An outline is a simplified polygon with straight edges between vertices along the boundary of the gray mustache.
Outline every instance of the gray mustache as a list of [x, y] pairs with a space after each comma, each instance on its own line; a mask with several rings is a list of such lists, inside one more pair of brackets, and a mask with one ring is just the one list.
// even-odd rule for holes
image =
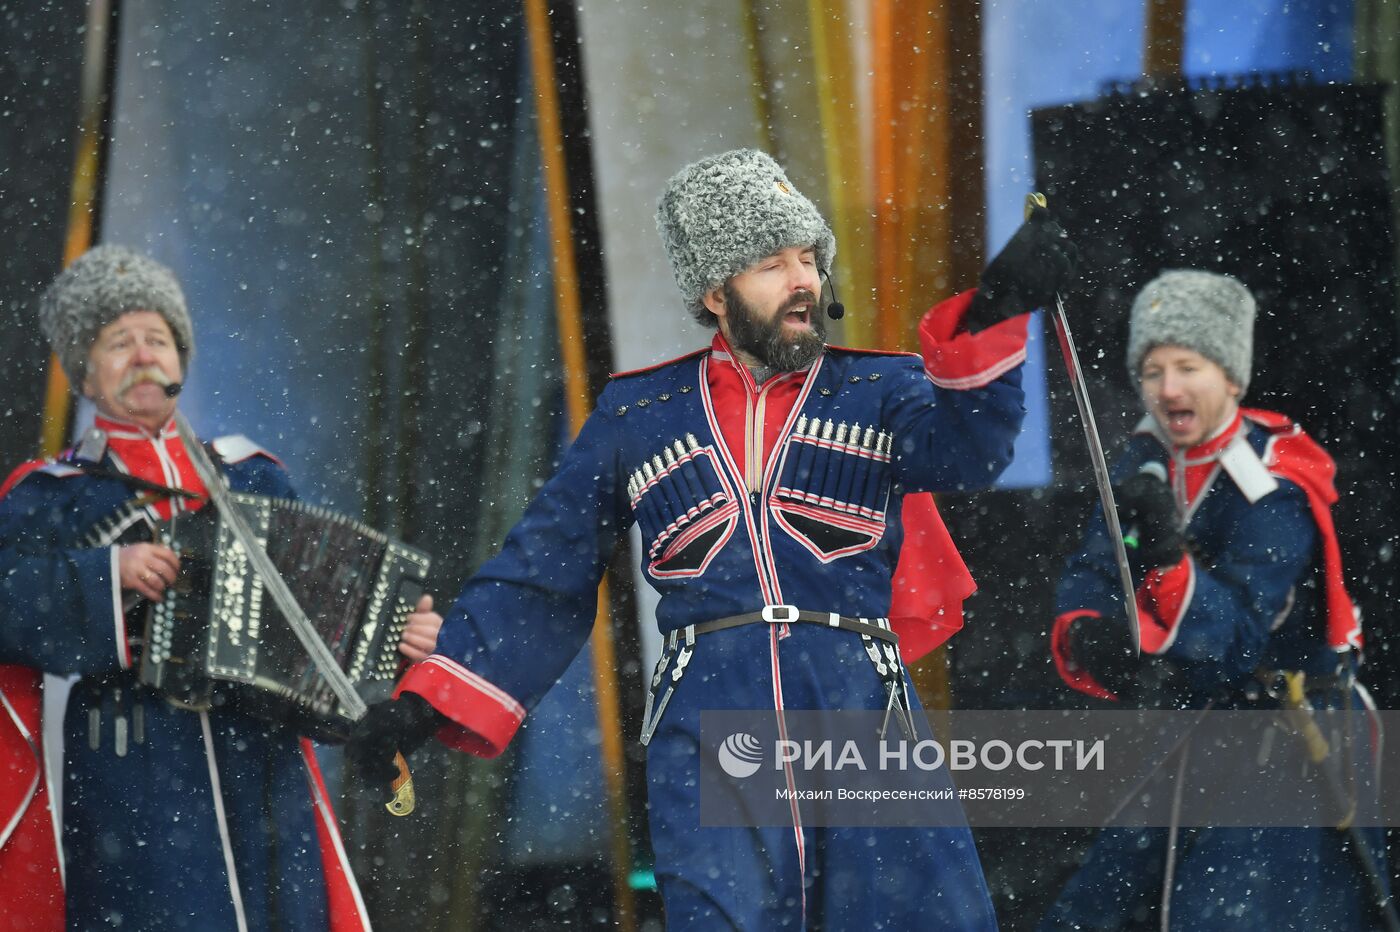
[[162, 387], [169, 386], [173, 380], [157, 367], [144, 367], [126, 374], [118, 389], [118, 394], [124, 393], [144, 382], [150, 382]]

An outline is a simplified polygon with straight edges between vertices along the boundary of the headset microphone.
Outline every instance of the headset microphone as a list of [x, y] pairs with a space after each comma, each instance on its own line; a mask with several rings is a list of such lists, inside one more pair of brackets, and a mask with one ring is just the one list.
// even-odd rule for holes
[[836, 293], [834, 282], [829, 272], [823, 269], [821, 275], [826, 279], [827, 285], [830, 288], [832, 299], [831, 303], [827, 306], [827, 313], [830, 318], [834, 320], [839, 320], [844, 316], [845, 312], [844, 306], [839, 300]]
[[165, 395], [170, 398], [174, 398], [180, 394], [183, 388], [183, 384], [179, 382], [173, 382], [164, 386], [163, 390]]

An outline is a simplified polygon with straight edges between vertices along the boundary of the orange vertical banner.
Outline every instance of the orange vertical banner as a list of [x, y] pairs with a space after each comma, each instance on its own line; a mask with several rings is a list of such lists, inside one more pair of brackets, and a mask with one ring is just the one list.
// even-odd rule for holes
[[[577, 434], [593, 405], [588, 386], [579, 281], [567, 175], [554, 54], [553, 31], [545, 0], [525, 0], [525, 16], [538, 118], [539, 137], [552, 249], [556, 315], [564, 372], [564, 393], [572, 433]], [[617, 928], [630, 932], [636, 927], [636, 912], [629, 878], [632, 861], [628, 831], [619, 690], [607, 582], [600, 586], [597, 614], [590, 639], [606, 799], [609, 818], [611, 865]]]

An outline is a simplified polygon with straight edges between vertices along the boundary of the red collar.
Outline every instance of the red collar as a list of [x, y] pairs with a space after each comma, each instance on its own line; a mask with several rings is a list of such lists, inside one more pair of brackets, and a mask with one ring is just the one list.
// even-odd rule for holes
[[785, 425], [802, 395], [810, 370], [777, 373], [759, 387], [748, 367], [739, 360], [722, 334], [717, 332], [711, 344], [707, 383], [721, 437], [750, 491], [758, 490], [763, 469], [779, 440]]
[[1176, 492], [1179, 505], [1185, 515], [1190, 515], [1202, 492], [1208, 488], [1217, 468], [1219, 456], [1245, 428], [1242, 410], [1237, 410], [1233, 418], [1203, 442], [1184, 450], [1173, 445], [1154, 417], [1149, 414], [1139, 426], [1138, 432], [1150, 433], [1164, 446], [1168, 455], [1168, 478]]
[[109, 439], [128, 441], [152, 440], [157, 439], [166, 440], [178, 436], [173, 417], [164, 424], [158, 433], [152, 434], [147, 428], [133, 422], [97, 415], [94, 420], [95, 426], [105, 432]]
[[[155, 434], [134, 423], [98, 415], [94, 421], [95, 426], [104, 431], [108, 438], [108, 451], [118, 468], [134, 476], [167, 486], [186, 489], [204, 495], [206, 491], [177, 432], [173, 418]], [[168, 519], [172, 516], [172, 503], [168, 498], [154, 504], [154, 508], [161, 518]], [[205, 499], [180, 499], [176, 507], [182, 510], [196, 510]]]
[[1190, 466], [1217, 459], [1221, 452], [1233, 441], [1243, 425], [1243, 414], [1237, 409], [1233, 419], [1217, 431], [1213, 436], [1194, 446], [1176, 453]]
[[[756, 394], [760, 389], [749, 367], [742, 362], [727, 340], [723, 333], [717, 330], [711, 344], [710, 355], [712, 360], [726, 364], [739, 375], [748, 391]], [[788, 380], [794, 381], [799, 385], [805, 381], [811, 366], [807, 369], [795, 372], [777, 372], [765, 383], [765, 387], [777, 381]]]

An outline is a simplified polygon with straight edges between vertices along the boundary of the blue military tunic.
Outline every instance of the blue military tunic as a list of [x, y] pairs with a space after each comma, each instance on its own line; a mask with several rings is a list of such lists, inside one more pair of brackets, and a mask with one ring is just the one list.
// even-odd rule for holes
[[[1354, 661], [1348, 649], [1360, 643], [1359, 623], [1344, 592], [1330, 517], [1332, 461], [1293, 424], [1270, 412], [1244, 411], [1210, 440], [1190, 450], [1173, 450], [1146, 419], [1113, 472], [1120, 482], [1151, 461], [1165, 464], [1176, 492], [1191, 552], [1175, 566], [1145, 574], [1137, 595], [1143, 648], [1170, 677], [1172, 703], [1230, 709], [1278, 708], [1261, 690], [1256, 671], [1302, 671], [1311, 681], [1338, 685], [1309, 696], [1315, 706], [1364, 709], [1365, 692], [1349, 683]], [[1339, 831], [1328, 828], [1199, 828], [1183, 831], [1170, 856], [1169, 916], [1171, 929], [1362, 929], [1377, 926], [1365, 877]], [[1105, 829], [1040, 926], [1041, 930], [1159, 928], [1164, 879], [1169, 861], [1168, 828]], [[1122, 613], [1114, 558], [1101, 513], [1096, 513], [1058, 588], [1055, 648], [1060, 671], [1069, 684], [1092, 695], [1111, 696], [1089, 671], [1077, 667], [1059, 636], [1076, 616], [1100, 616], [1108, 638]], [[1271, 751], [1271, 767], [1259, 769], [1260, 747], [1236, 747], [1235, 785], [1214, 789], [1268, 798], [1270, 781], [1305, 779], [1301, 743], [1294, 736]], [[1159, 774], [1152, 790], [1173, 793], [1175, 758]], [[1383, 868], [1383, 843], [1378, 829], [1364, 832]], [[1364, 761], [1368, 743], [1362, 735], [1353, 753]], [[1201, 792], [1188, 773], [1183, 791]]]
[[[320, 837], [336, 837], [324, 791], [296, 733], [224, 708], [200, 713], [179, 708], [135, 684], [133, 644], [142, 634], [122, 612], [115, 546], [83, 546], [90, 531], [121, 513], [135, 494], [122, 480], [85, 474], [80, 456], [25, 469], [0, 503], [0, 604], [7, 614], [0, 628], [0, 662], [29, 666], [60, 675], [76, 675], [64, 727], [63, 836], [69, 929], [267, 929], [326, 930], [330, 925]], [[296, 497], [282, 466], [240, 437], [214, 443], [231, 489], [280, 497]], [[153, 480], [178, 486], [188, 462], [171, 427], [157, 437], [130, 441], [126, 458], [149, 454], [160, 464]], [[101, 467], [124, 472], [128, 466], [112, 441], [82, 446]], [[172, 505], [163, 500], [136, 518], [157, 518]], [[115, 432], [133, 432], [131, 425], [107, 424]], [[336, 882], [354, 885], [347, 869]]]
[[[445, 619], [435, 655], [408, 673], [402, 687], [425, 696], [454, 722], [438, 737], [475, 754], [496, 754], [581, 648], [593, 627], [599, 579], [619, 537], [635, 522], [641, 532], [641, 571], [661, 596], [656, 613], [661, 633], [777, 605], [871, 619], [887, 615], [902, 535], [899, 503], [905, 492], [976, 489], [990, 484], [1008, 464], [1023, 414], [1019, 364], [1024, 357], [1024, 318], [1015, 337], [973, 363], [830, 349], [806, 372], [778, 374], [759, 387], [719, 337], [707, 351], [611, 380], [566, 457], [495, 556], [469, 581]], [[698, 809], [699, 711], [719, 709], [884, 709], [889, 695], [855, 633], [815, 626], [755, 624], [703, 635], [648, 747], [649, 806], [656, 870], [670, 928], [992, 928], [996, 925], [970, 834], [965, 828], [925, 830], [810, 828], [795, 806], [791, 828], [701, 829]], [[767, 401], [785, 391], [793, 394], [787, 416], [764, 438]]]

